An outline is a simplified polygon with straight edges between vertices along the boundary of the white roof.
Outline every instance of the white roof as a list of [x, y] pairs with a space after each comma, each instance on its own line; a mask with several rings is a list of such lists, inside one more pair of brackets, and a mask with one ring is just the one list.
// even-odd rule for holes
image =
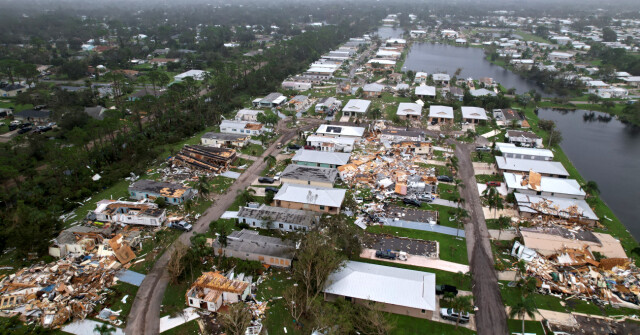
[[492, 96], [496, 96], [496, 93], [493, 91], [488, 90], [484, 88], [480, 88], [482, 89], [470, 90], [470, 94], [475, 97], [481, 96], [485, 96], [489, 95]]
[[309, 135], [306, 140], [309, 142], [332, 143], [339, 144], [354, 145], [355, 141], [355, 138], [349, 137], [333, 137], [323, 136]]
[[366, 84], [362, 87], [364, 92], [381, 92], [384, 90], [385, 86], [377, 83], [369, 83], [371, 84]]
[[264, 112], [260, 110], [242, 109], [237, 112], [236, 117], [238, 117], [242, 115], [257, 115], [261, 113], [263, 113]]
[[454, 115], [453, 108], [448, 106], [435, 105], [431, 105], [429, 111], [429, 117], [442, 118], [448, 118], [453, 119]]
[[436, 307], [435, 282], [436, 275], [432, 273], [352, 261], [347, 261], [345, 266], [330, 275], [327, 286], [323, 292], [387, 304], [434, 311]]
[[376, 56], [380, 57], [395, 56], [400, 56], [401, 54], [401, 52], [388, 50], [379, 50], [376, 54]]
[[564, 176], [569, 176], [568, 172], [560, 162], [548, 161], [521, 159], [509, 158], [501, 156], [497, 156], [495, 157], [498, 169], [502, 170], [526, 172], [532, 170], [537, 173]]
[[512, 143], [496, 143], [496, 148], [502, 152], [502, 153], [506, 153], [520, 155], [545, 157], [552, 158], [555, 156], [551, 150], [545, 149], [519, 147]]
[[554, 51], [549, 54], [549, 56], [565, 58], [569, 58], [574, 56], [573, 54], [569, 53]]
[[347, 164], [350, 158], [351, 154], [349, 153], [333, 152], [329, 152], [312, 150], [308, 150], [300, 149], [296, 153], [292, 159], [293, 162], [302, 161], [302, 162], [319, 163], [338, 165], [339, 166]]
[[583, 200], [555, 197], [547, 197], [515, 193], [516, 201], [518, 202], [519, 210], [523, 212], [533, 213], [537, 214], [538, 212], [530, 207], [533, 204], [538, 204], [546, 200], [551, 203], [549, 208], [540, 207], [539, 210], [552, 215], [559, 214], [560, 217], [570, 217], [569, 213], [574, 209], [577, 209], [581, 216], [593, 220], [598, 220], [597, 216], [591, 209], [588, 203]]
[[433, 74], [433, 79], [434, 81], [443, 80], [450, 80], [450, 76], [448, 74], [442, 73], [435, 73], [437, 74]]
[[372, 59], [367, 62], [372, 64], [374, 63], [386, 65], [395, 65], [396, 63], [397, 62], [393, 60], [381, 59]]
[[473, 119], [486, 120], [488, 119], [486, 113], [486, 112], [483, 108], [477, 107], [473, 107], [463, 106], [462, 108], [461, 106], [462, 115], [463, 119]]
[[331, 68], [323, 67], [311, 66], [307, 71], [307, 72], [318, 73], [323, 73], [332, 74], [336, 70], [335, 68]]
[[344, 136], [355, 137], [362, 137], [364, 134], [365, 128], [361, 127], [344, 126], [334, 125], [320, 125], [318, 129], [316, 130], [316, 134], [320, 134], [333, 136], [338, 137]]
[[600, 80], [591, 80], [593, 81], [589, 81], [585, 84], [588, 86], [595, 87], [607, 87], [610, 85]]
[[343, 201], [346, 193], [346, 189], [329, 188], [309, 186], [307, 185], [293, 184], [285, 183], [274, 197], [275, 200], [287, 201], [292, 202], [334, 207], [341, 207]]
[[187, 77], [191, 77], [195, 80], [200, 80], [204, 79], [204, 74], [205, 76], [206, 71], [200, 70], [190, 70], [183, 73], [179, 74], [175, 76], [174, 77], [175, 80], [181, 80]]
[[436, 88], [433, 86], [423, 85], [421, 85], [415, 88], [415, 94], [418, 95], [435, 96], [436, 94]]
[[416, 72], [415, 77], [417, 78], [424, 77], [424, 78], [428, 77], [428, 73], [424, 72]]
[[628, 77], [620, 78], [623, 80], [627, 82], [640, 82], [640, 76], [630, 76], [632, 77]]
[[393, 44], [406, 44], [406, 40], [404, 39], [396, 38], [394, 39], [389, 39], [384, 43]]
[[521, 185], [525, 175], [523, 175], [505, 172], [503, 175], [508, 188], [510, 189], [531, 190], [555, 194], [563, 194], [583, 197], [587, 194], [582, 189], [577, 181], [573, 179], [557, 178], [541, 176], [540, 189], [534, 190], [529, 184]]
[[368, 109], [372, 101], [360, 99], [352, 99], [347, 102], [347, 104], [343, 107], [342, 111], [352, 112], [365, 113]]
[[415, 103], [400, 103], [397, 110], [397, 115], [421, 115], [421, 111], [422, 107], [419, 104]]

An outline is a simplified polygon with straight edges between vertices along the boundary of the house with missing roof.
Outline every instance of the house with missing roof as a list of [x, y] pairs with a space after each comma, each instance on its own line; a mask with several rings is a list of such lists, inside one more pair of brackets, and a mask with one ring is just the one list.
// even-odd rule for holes
[[370, 302], [379, 304], [381, 311], [425, 319], [432, 319], [438, 307], [435, 294], [436, 274], [426, 272], [352, 261], [347, 261], [345, 265], [331, 274], [323, 291], [325, 301], [333, 301], [343, 299], [352, 303], [364, 304]]
[[420, 120], [421, 118], [422, 106], [416, 103], [399, 103], [398, 108], [396, 113], [400, 119], [407, 120]]
[[166, 210], [158, 208], [157, 204], [144, 201], [136, 202], [108, 200], [102, 200], [97, 203], [97, 208], [93, 212], [89, 213], [88, 218], [95, 221], [116, 223], [130, 225], [139, 225], [159, 227], [166, 221]]
[[291, 266], [296, 250], [295, 242], [274, 237], [260, 235], [257, 231], [245, 229], [232, 232], [227, 238], [225, 246], [216, 239], [207, 239], [207, 244], [214, 249], [214, 254], [218, 256], [233, 257], [245, 260], [257, 261], [270, 266], [289, 268]]
[[206, 310], [212, 312], [216, 312], [224, 305], [232, 304], [237, 302], [244, 301], [251, 293], [251, 283], [240, 279], [232, 279], [223, 275], [219, 272], [204, 272], [193, 284], [187, 292], [185, 297], [188, 306]]
[[429, 108], [429, 123], [433, 125], [434, 124], [454, 124], [454, 115], [453, 108], [449, 106], [431, 105]]
[[324, 136], [328, 136], [337, 138], [340, 137], [348, 137], [356, 139], [359, 139], [363, 137], [365, 132], [365, 128], [361, 127], [344, 126], [334, 125], [329, 125], [323, 124], [315, 131], [314, 135]]
[[371, 101], [367, 100], [357, 99], [350, 99], [347, 103], [342, 109], [343, 115], [348, 116], [365, 116], [369, 108]]
[[241, 207], [237, 215], [237, 223], [246, 224], [253, 228], [268, 229], [276, 229], [287, 232], [294, 231], [307, 231], [313, 229], [319, 222], [319, 214], [309, 211], [285, 208], [269, 206], [262, 204], [259, 208]]
[[327, 188], [307, 185], [291, 184], [285, 183], [274, 197], [272, 205], [278, 207], [313, 211], [315, 212], [331, 214], [338, 214], [346, 193], [346, 189], [341, 189]]
[[558, 197], [576, 199], [580, 200], [585, 199], [586, 195], [579, 183], [573, 179], [546, 177], [531, 170], [528, 174], [503, 173], [508, 192], [515, 192], [533, 195]]
[[348, 153], [333, 152], [301, 149], [300, 148], [292, 158], [292, 162], [297, 165], [317, 167], [334, 168], [347, 164], [352, 154]]
[[282, 183], [286, 183], [295, 184], [317, 186], [321, 187], [332, 188], [338, 175], [337, 169], [333, 168], [315, 167], [289, 164], [282, 173], [280, 178]]
[[315, 150], [330, 152], [346, 152], [348, 153], [353, 151], [355, 143], [355, 139], [348, 137], [337, 137], [337, 138], [325, 136], [309, 135], [306, 140], [307, 145], [312, 147], [314, 151]]
[[474, 107], [462, 106], [461, 109], [463, 122], [471, 124], [477, 124], [483, 121], [487, 121], [488, 118], [484, 109], [480, 107]]
[[218, 133], [212, 132], [206, 132], [201, 138], [201, 144], [207, 146], [219, 148], [224, 147], [244, 147], [248, 142], [251, 136], [243, 134]]
[[542, 138], [532, 132], [525, 131], [511, 130], [507, 130], [505, 137], [506, 142], [514, 144], [521, 147], [525, 147], [538, 148], [543, 146]]
[[519, 193], [514, 193], [515, 196], [519, 214], [522, 218], [534, 218], [543, 215], [555, 217], [567, 220], [579, 221], [586, 225], [593, 226], [599, 219], [585, 200], [565, 198], [565, 197], [534, 195]]
[[[499, 125], [504, 125], [509, 126], [514, 124], [522, 128], [526, 121], [524, 115], [519, 111], [511, 109], [493, 109], [493, 116], [498, 124]], [[528, 124], [525, 125], [528, 127]]]
[[180, 204], [192, 198], [196, 195], [197, 191], [189, 187], [180, 184], [154, 181], [154, 180], [141, 179], [133, 183], [128, 189], [131, 198], [140, 200], [149, 199], [152, 201], [158, 198], [164, 198], [167, 204]]

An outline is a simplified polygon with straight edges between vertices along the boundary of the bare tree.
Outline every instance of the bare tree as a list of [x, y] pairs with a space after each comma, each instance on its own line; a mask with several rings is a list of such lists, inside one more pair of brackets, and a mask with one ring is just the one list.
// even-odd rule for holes
[[230, 305], [228, 310], [224, 313], [219, 314], [219, 321], [229, 335], [244, 335], [246, 331], [247, 327], [251, 326], [251, 314], [243, 302], [238, 302]]
[[177, 241], [173, 248], [173, 252], [169, 261], [167, 268], [171, 280], [174, 284], [178, 283], [178, 279], [183, 272], [185, 268], [184, 264], [182, 260], [188, 250], [187, 246], [181, 242]]

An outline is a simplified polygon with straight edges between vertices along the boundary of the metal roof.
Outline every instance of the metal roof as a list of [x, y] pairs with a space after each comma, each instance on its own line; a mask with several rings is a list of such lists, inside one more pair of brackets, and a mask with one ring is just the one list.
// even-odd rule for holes
[[479, 107], [474, 107], [463, 106], [461, 109], [463, 119], [472, 119], [487, 120], [488, 118], [484, 109]]
[[[559, 178], [548, 177], [542, 176], [540, 182], [540, 189], [536, 190], [536, 191], [577, 196], [583, 197], [587, 194], [582, 189], [577, 181], [573, 179]], [[521, 185], [525, 176], [506, 172], [504, 174], [505, 181], [509, 189], [533, 190], [528, 183]]]
[[260, 220], [271, 220], [274, 222], [301, 225], [311, 227], [318, 216], [317, 213], [309, 211], [276, 207], [268, 206], [263, 204], [258, 208], [241, 207], [237, 215], [238, 218], [250, 218]]
[[432, 273], [352, 261], [348, 261], [342, 268], [330, 275], [327, 287], [323, 290], [326, 293], [389, 304], [433, 311], [436, 309], [435, 279], [436, 275]]
[[[343, 107], [343, 111], [351, 112], [366, 113], [372, 101], [360, 99], [352, 99], [347, 102], [347, 104]], [[382, 90], [381, 88], [380, 91]]]
[[[272, 237], [261, 235], [256, 231], [244, 229], [241, 231], [233, 231], [227, 238], [227, 244], [225, 249], [235, 251], [242, 253], [251, 253], [283, 258], [292, 259], [295, 252], [295, 242]], [[214, 243], [214, 247], [221, 247], [216, 238]]]
[[516, 200], [520, 211], [537, 214], [540, 213], [532, 208], [537, 204], [541, 204], [545, 202], [549, 203], [548, 209], [541, 206], [537, 206], [539, 211], [546, 214], [567, 218], [572, 215], [568, 214], [575, 210], [582, 217], [593, 220], [598, 220], [597, 216], [593, 211], [585, 200], [572, 199], [549, 196], [540, 196], [515, 193]]
[[341, 207], [343, 201], [346, 193], [346, 189], [339, 189], [319, 187], [294, 184], [285, 183], [279, 191], [274, 197], [275, 200], [285, 201], [324, 206], [337, 207]]
[[503, 153], [522, 155], [529, 156], [533, 156], [553, 158], [555, 154], [550, 150], [546, 149], [542, 149], [519, 147], [515, 146], [515, 144], [511, 143], [496, 143], [496, 149], [500, 150]]
[[436, 88], [433, 86], [423, 85], [421, 85], [415, 88], [415, 95], [419, 95], [420, 96], [424, 95], [429, 96], [435, 96], [436, 94]]
[[332, 152], [328, 152], [312, 150], [308, 150], [300, 149], [292, 159], [293, 162], [302, 161], [302, 162], [319, 163], [329, 164], [341, 166], [347, 164], [350, 158], [351, 154], [349, 153]]
[[429, 111], [429, 117], [442, 118], [448, 118], [453, 119], [454, 115], [453, 108], [448, 106], [435, 105], [431, 105]]
[[569, 176], [568, 172], [560, 162], [548, 161], [521, 159], [510, 158], [499, 156], [495, 156], [497, 165], [499, 170], [513, 171], [528, 172], [532, 170], [537, 173], [564, 176]]
[[337, 169], [333, 168], [314, 167], [297, 165], [295, 164], [289, 164], [281, 174], [281, 179], [289, 179], [311, 181], [325, 182], [334, 183], [338, 173]]
[[419, 104], [413, 103], [399, 103], [397, 111], [397, 115], [421, 115], [422, 108]]
[[343, 136], [360, 137], [364, 136], [365, 128], [361, 127], [342, 126], [336, 125], [320, 125], [318, 129], [316, 130], [316, 134], [329, 135], [339, 137]]

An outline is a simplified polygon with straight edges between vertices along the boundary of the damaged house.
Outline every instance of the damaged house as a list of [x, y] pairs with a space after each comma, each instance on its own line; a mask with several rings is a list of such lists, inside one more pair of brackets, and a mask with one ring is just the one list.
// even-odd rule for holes
[[306, 140], [307, 146], [309, 146], [314, 150], [322, 151], [327, 152], [346, 152], [348, 153], [353, 151], [355, 142], [355, 138], [341, 137], [336, 138], [332, 137], [324, 136], [309, 135]]
[[268, 206], [264, 204], [257, 208], [245, 207], [241, 207], [237, 215], [238, 219], [238, 223], [247, 224], [252, 228], [273, 229], [277, 229], [283, 231], [307, 231], [312, 229], [319, 221], [319, 215], [315, 212], [293, 209]]
[[207, 146], [219, 148], [224, 147], [230, 147], [234, 148], [247, 146], [246, 145], [251, 137], [249, 135], [239, 134], [219, 133], [211, 132], [206, 132], [201, 138], [201, 144]]
[[523, 174], [503, 173], [508, 193], [515, 191], [519, 193], [533, 195], [558, 197], [584, 200], [586, 195], [577, 181], [573, 179], [545, 177], [538, 173], [530, 170], [529, 174], [521, 175]]
[[260, 135], [267, 130], [266, 130], [261, 123], [249, 121], [226, 120], [222, 120], [220, 124], [220, 132], [225, 133], [238, 134], [242, 134], [254, 136]]
[[214, 147], [195, 145], [185, 145], [179, 153], [173, 158], [174, 162], [178, 162], [193, 168], [203, 170], [210, 172], [219, 173], [226, 171], [231, 163], [237, 158], [235, 149]]
[[338, 174], [337, 170], [333, 168], [328, 168], [305, 166], [289, 164], [281, 174], [281, 183], [285, 183], [316, 186], [329, 188], [333, 188], [335, 182]]
[[224, 304], [230, 304], [245, 300], [250, 294], [251, 288], [251, 284], [246, 281], [227, 278], [219, 272], [206, 272], [195, 281], [186, 294], [187, 305], [193, 307], [207, 310], [213, 312], [217, 312]]
[[161, 226], [166, 220], [166, 210], [158, 208], [158, 204], [146, 202], [145, 200], [138, 202], [107, 200], [102, 200], [97, 203], [97, 209], [88, 214], [88, 219], [94, 221], [115, 223], [129, 225], [140, 225], [157, 227]]
[[101, 244], [105, 239], [110, 237], [111, 233], [111, 229], [107, 229], [88, 226], [75, 226], [62, 231], [53, 241], [53, 243], [49, 248], [49, 255], [60, 258], [65, 257], [70, 254], [78, 255], [82, 255], [93, 250], [97, 245]]
[[599, 220], [597, 216], [586, 201], [582, 200], [548, 196], [546, 197], [534, 195], [515, 193], [516, 200], [519, 213], [523, 218], [532, 218], [540, 216], [546, 216], [564, 219], [587, 226], [593, 226]]
[[161, 197], [169, 204], [180, 204], [194, 197], [197, 191], [187, 186], [180, 184], [154, 181], [154, 180], [141, 179], [133, 183], [128, 189], [131, 198], [140, 200], [147, 199], [154, 200]]
[[308, 210], [321, 213], [338, 214], [346, 194], [346, 189], [336, 189], [294, 184], [284, 184], [274, 197], [273, 205], [279, 207], [295, 209]]
[[226, 245], [221, 244], [217, 239], [207, 239], [207, 244], [214, 249], [214, 254], [218, 256], [233, 257], [246, 260], [257, 261], [270, 266], [283, 267], [290, 268], [294, 256], [296, 247], [294, 242], [273, 237], [264, 236], [253, 230], [243, 229], [244, 230], [232, 232], [227, 238]]

